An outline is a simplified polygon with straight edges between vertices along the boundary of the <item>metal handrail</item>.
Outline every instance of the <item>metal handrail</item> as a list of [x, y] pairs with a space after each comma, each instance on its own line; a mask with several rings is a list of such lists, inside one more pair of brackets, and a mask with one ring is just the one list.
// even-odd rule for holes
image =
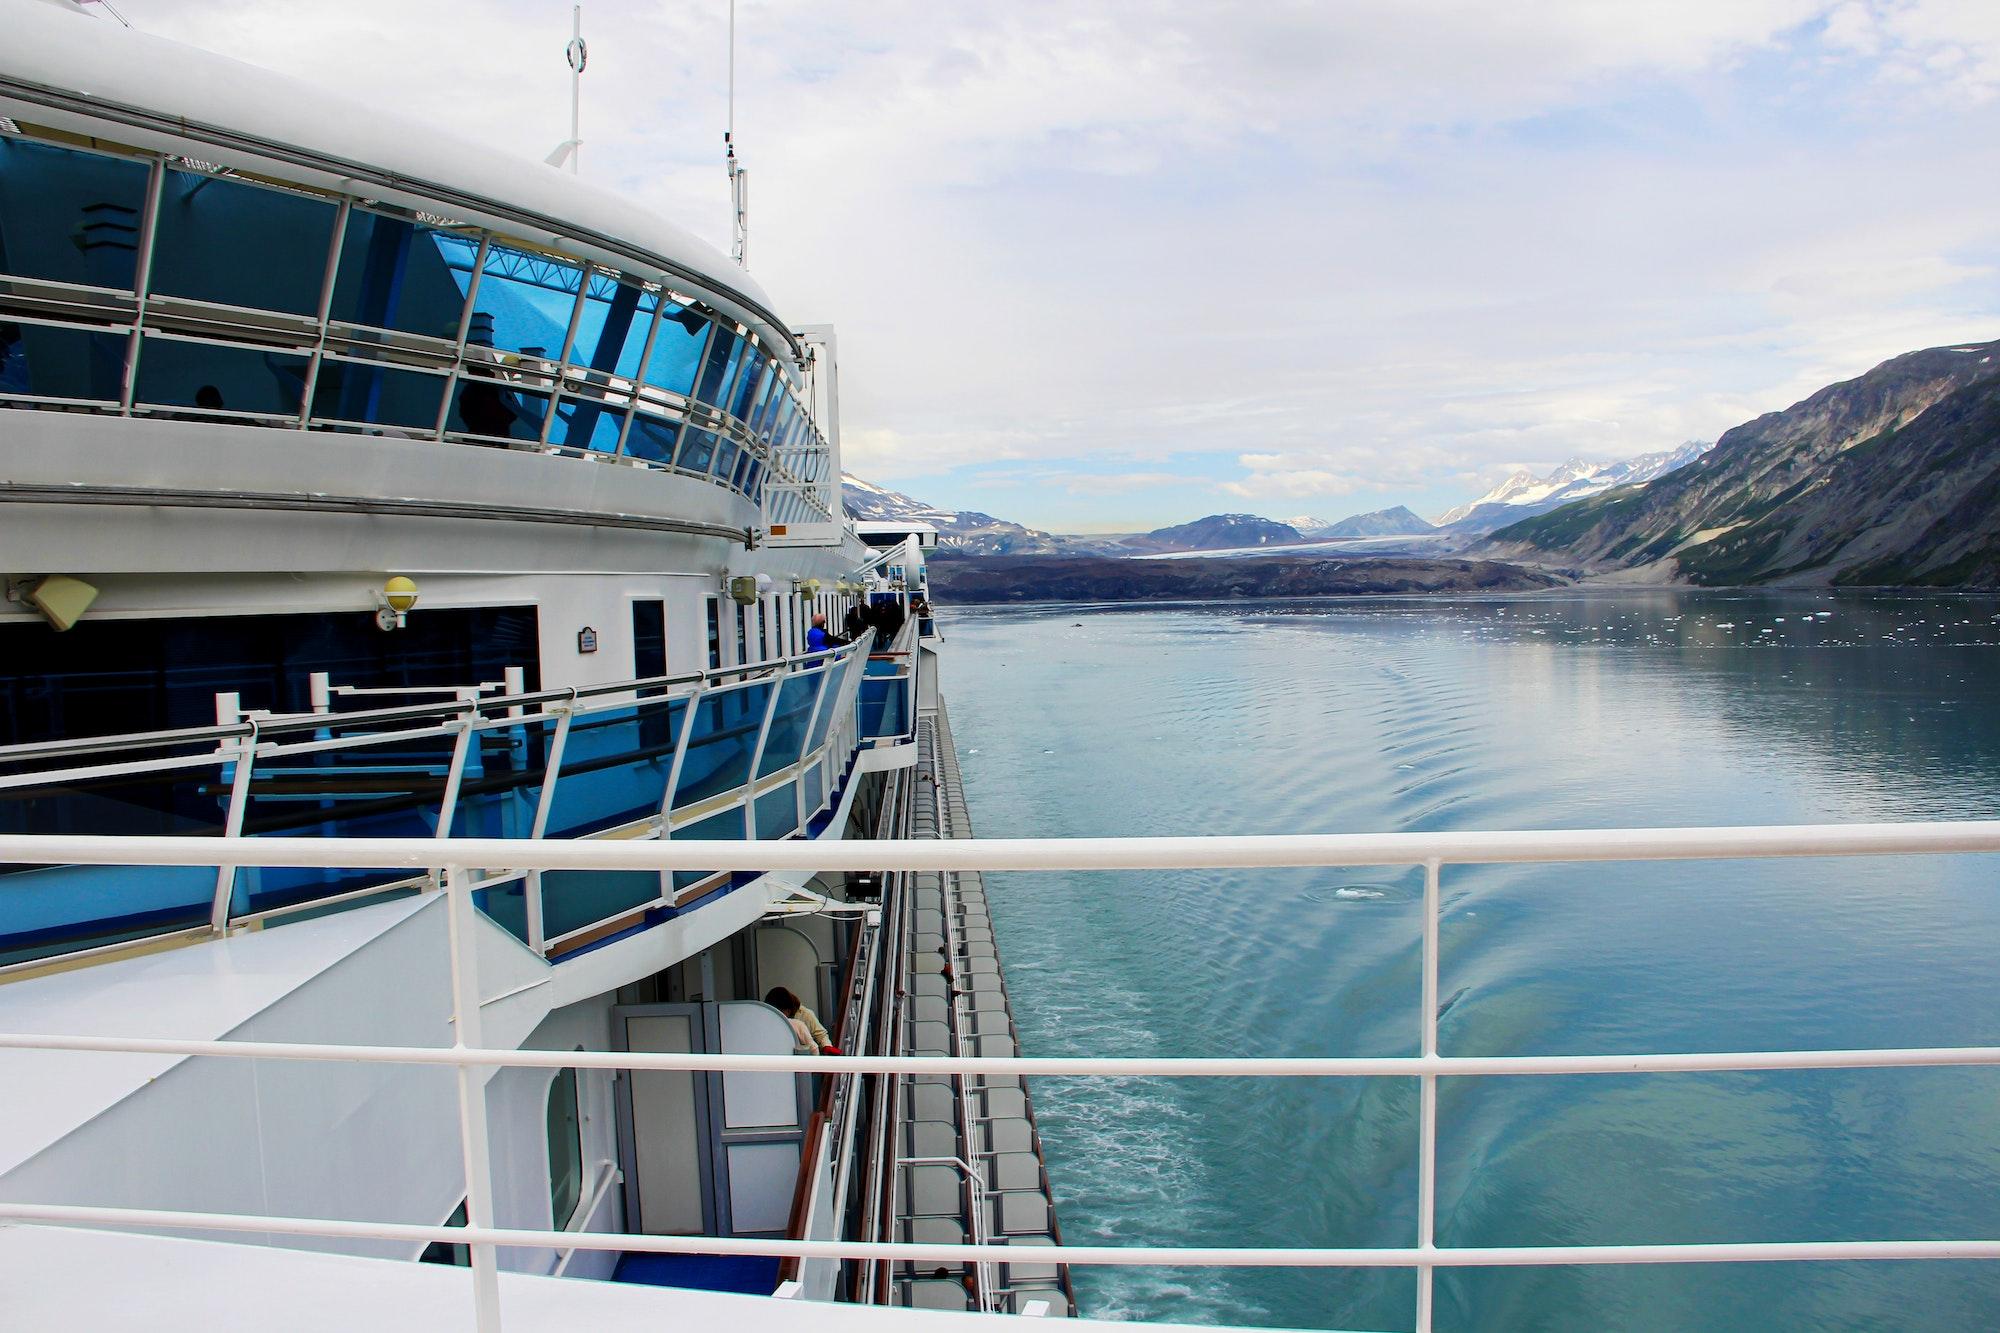
[[[640, 678], [590, 686], [570, 687], [453, 701], [331, 713], [294, 714], [251, 722], [25, 743], [0, 747], [0, 764], [124, 749], [152, 749], [217, 742], [255, 735], [262, 737], [341, 726], [371, 725], [437, 719], [483, 718], [496, 709], [571, 702], [617, 694], [687, 685], [705, 686], [719, 679], [751, 679], [764, 674], [789, 674], [811, 661], [815, 668], [844, 660], [863, 640], [830, 649], [685, 673]], [[679, 696], [653, 696], [655, 701]]]
[[[1434, 1269], [1491, 1266], [1957, 1259], [2000, 1260], [2000, 1239], [1451, 1247], [1435, 1240], [1436, 1081], [1439, 1077], [1713, 1072], [1792, 1069], [2000, 1066], [2000, 1046], [1524, 1056], [1445, 1056], [1437, 1050], [1436, 1006], [1442, 866], [1446, 864], [2000, 853], [2000, 820], [1950, 823], [1197, 838], [971, 840], [803, 843], [509, 842], [494, 840], [162, 838], [0, 835], [0, 863], [66, 860], [97, 864], [419, 865], [445, 860], [454, 1025], [464, 1044], [440, 1048], [50, 1034], [0, 1034], [0, 1048], [444, 1066], [456, 1068], [472, 1227], [462, 1228], [0, 1201], [0, 1218], [92, 1225], [450, 1242], [471, 1247], [476, 1318], [482, 1331], [499, 1328], [496, 1249], [505, 1246], [979, 1263], [1018, 1262], [1021, 1252], [1004, 1245], [670, 1237], [493, 1227], [481, 1069], [517, 1067], [849, 1073], [987, 1073], [1140, 1076], [1415, 1077], [1419, 1079], [1418, 1244], [1380, 1248], [1055, 1246], [1045, 1257], [1060, 1264], [1410, 1268], [1417, 1274], [1417, 1329], [1429, 1333]], [[470, 867], [556, 869], [729, 869], [1076, 870], [1414, 864], [1425, 869], [1421, 1051], [1414, 1057], [1048, 1057], [820, 1056], [504, 1050], [478, 1041], [479, 988]]]

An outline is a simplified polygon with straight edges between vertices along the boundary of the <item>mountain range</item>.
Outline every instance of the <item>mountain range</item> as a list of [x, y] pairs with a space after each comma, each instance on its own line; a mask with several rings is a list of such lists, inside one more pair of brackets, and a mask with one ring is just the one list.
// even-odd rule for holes
[[1488, 493], [1446, 512], [1436, 520], [1436, 526], [1456, 533], [1480, 536], [1520, 520], [1617, 487], [1647, 483], [1679, 468], [1701, 456], [1711, 445], [1694, 440], [1677, 448], [1623, 460], [1596, 463], [1574, 458], [1542, 476], [1518, 470]]
[[1485, 549], [1598, 574], [1721, 585], [1781, 582], [1803, 584], [1989, 586], [2000, 583], [2000, 342], [1939, 347], [1906, 354], [1726, 432], [1702, 458], [1641, 488], [1621, 487], [1496, 530]]

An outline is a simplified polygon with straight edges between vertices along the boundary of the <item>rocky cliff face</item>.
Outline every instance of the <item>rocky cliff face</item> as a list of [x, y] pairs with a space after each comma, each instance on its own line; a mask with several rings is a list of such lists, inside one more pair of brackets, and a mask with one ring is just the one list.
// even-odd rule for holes
[[1729, 431], [1700, 459], [1639, 488], [1619, 488], [1498, 530], [1483, 551], [1554, 560], [1592, 572], [1654, 565], [1660, 574], [1706, 584], [1782, 582], [1876, 584], [1993, 582], [2000, 537], [1996, 471], [2000, 471], [2000, 342], [1913, 352]]

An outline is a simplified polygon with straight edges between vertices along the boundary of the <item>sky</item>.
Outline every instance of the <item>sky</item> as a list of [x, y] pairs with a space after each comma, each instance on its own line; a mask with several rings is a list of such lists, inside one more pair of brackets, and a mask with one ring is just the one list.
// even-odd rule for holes
[[[1142, 530], [1223, 511], [1332, 518], [1403, 503], [1430, 517], [1523, 468], [1632, 456], [1706, 438], [1904, 351], [2000, 334], [2000, 0], [1363, 0], [1222, 5], [1156, 0], [740, 0], [736, 21], [736, 142], [751, 173], [749, 267], [793, 323], [834, 323], [840, 340], [843, 451], [848, 471], [935, 502], [1064, 532]], [[570, 5], [546, 0], [116, 0], [134, 26], [318, 82], [537, 159], [568, 135]], [[586, 4], [582, 172], [727, 248], [730, 214], [720, 144], [728, 112], [727, 0]]]

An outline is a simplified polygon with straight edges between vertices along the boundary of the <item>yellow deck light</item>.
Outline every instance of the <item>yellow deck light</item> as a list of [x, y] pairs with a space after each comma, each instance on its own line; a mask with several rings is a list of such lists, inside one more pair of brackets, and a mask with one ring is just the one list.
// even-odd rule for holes
[[96, 587], [73, 577], [55, 575], [42, 579], [28, 594], [28, 599], [57, 632], [67, 631], [81, 618], [99, 594]]

